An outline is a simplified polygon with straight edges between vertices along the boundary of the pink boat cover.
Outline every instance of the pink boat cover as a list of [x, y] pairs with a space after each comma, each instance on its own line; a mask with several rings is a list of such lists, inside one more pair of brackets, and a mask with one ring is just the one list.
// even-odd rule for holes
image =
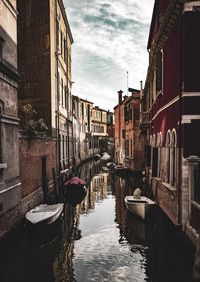
[[65, 186], [68, 185], [85, 185], [86, 183], [84, 180], [77, 177], [74, 177], [72, 178], [66, 182], [65, 181]]

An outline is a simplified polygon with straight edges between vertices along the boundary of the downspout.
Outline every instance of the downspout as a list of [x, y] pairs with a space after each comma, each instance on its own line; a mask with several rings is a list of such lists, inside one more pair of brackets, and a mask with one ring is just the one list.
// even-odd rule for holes
[[57, 167], [58, 171], [58, 175], [60, 175], [61, 166], [60, 165], [60, 135], [59, 118], [59, 91], [58, 68], [59, 53], [57, 41], [58, 40], [57, 35], [57, 18], [58, 14], [57, 5], [57, 0], [55, 0], [56, 14], [56, 68], [57, 86], [57, 119], [56, 123], [57, 127], [57, 145], [58, 159], [58, 163]]
[[181, 33], [181, 37], [180, 59], [180, 81], [179, 92], [180, 90], [179, 97], [179, 152], [179, 156], [178, 177], [178, 222], [181, 226], [182, 220], [182, 176], [182, 150], [183, 146], [182, 129], [182, 93], [184, 90], [183, 71], [183, 55], [184, 57], [183, 42], [184, 33], [183, 24], [183, 14], [181, 17], [181, 21], [180, 26], [181, 24], [181, 28], [180, 35]]

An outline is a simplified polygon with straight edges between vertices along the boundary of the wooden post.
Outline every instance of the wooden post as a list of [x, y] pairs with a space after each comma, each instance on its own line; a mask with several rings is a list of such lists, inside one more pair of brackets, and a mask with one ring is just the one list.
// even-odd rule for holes
[[194, 264], [193, 265], [193, 269], [192, 282], [196, 282], [200, 281], [200, 240], [199, 238], [197, 248], [195, 256]]
[[58, 190], [57, 180], [55, 168], [52, 168], [53, 179], [54, 183], [54, 187], [56, 194], [57, 199], [58, 199], [58, 195], [59, 197], [58, 193], [59, 195]]

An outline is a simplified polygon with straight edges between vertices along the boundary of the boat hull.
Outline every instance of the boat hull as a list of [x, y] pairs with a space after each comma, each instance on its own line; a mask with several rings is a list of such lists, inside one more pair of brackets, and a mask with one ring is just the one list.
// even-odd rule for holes
[[32, 224], [35, 225], [39, 226], [40, 225], [49, 225], [53, 223], [57, 220], [61, 213], [63, 209], [64, 204], [60, 203], [61, 204], [51, 205], [42, 204], [38, 206], [28, 212], [25, 217], [26, 217], [26, 220]]
[[136, 215], [142, 219], [145, 220], [146, 217], [151, 209], [154, 204], [155, 206], [155, 202], [146, 197], [141, 197], [140, 199], [136, 199], [132, 196], [126, 196], [125, 199], [125, 204], [128, 210], [132, 213]]

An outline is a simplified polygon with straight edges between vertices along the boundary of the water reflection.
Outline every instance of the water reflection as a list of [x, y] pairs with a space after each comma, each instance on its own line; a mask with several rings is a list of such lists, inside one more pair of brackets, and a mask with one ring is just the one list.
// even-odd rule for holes
[[[178, 252], [173, 244], [168, 240], [169, 236], [163, 228], [162, 220], [158, 210], [154, 210], [146, 222], [143, 221], [129, 213], [125, 208], [124, 199], [125, 195], [131, 195], [136, 187], [144, 187], [142, 180], [132, 176], [126, 179], [110, 175], [107, 171], [102, 171], [99, 165], [92, 162], [83, 166], [78, 175], [87, 181], [88, 187], [87, 195], [82, 202], [74, 207], [67, 202], [64, 207], [64, 216], [59, 226], [54, 231], [53, 239], [46, 242], [39, 243], [37, 239], [41, 239], [42, 232], [33, 236], [37, 241], [37, 245], [28, 239], [27, 229], [25, 228], [18, 238], [15, 238], [15, 242], [0, 248], [0, 270], [1, 276], [0, 281], [7, 282], [40, 281], [44, 282], [59, 281], [75, 281], [79, 282], [94, 281], [136, 281], [171, 282], [176, 281], [186, 282], [190, 281], [192, 265], [184, 245], [184, 253]], [[171, 237], [177, 238], [170, 228]]]

